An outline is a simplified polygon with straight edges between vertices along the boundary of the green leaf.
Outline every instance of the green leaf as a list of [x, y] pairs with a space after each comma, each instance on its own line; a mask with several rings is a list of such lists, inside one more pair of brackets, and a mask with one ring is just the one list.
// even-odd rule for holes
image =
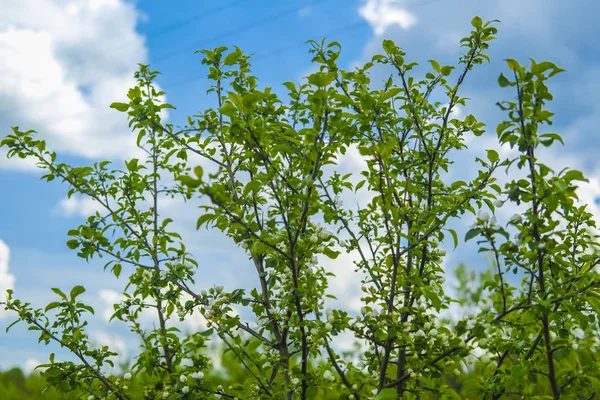
[[443, 76], [449, 76], [451, 73], [453, 69], [453, 67], [451, 66], [444, 66], [443, 68], [442, 66], [441, 72]]
[[382, 46], [385, 52], [389, 55], [395, 53], [397, 47], [395, 43], [391, 40], [384, 40]]
[[465, 236], [465, 241], [467, 241], [477, 236], [481, 233], [481, 229], [477, 228], [476, 228], [468, 231]]
[[50, 310], [54, 309], [60, 306], [61, 303], [59, 302], [51, 302], [45, 307], [44, 311], [46, 312]]
[[397, 394], [395, 389], [391, 388], [387, 388], [385, 389], [384, 389], [376, 396], [374, 400], [397, 399]]
[[482, 28], [483, 22], [481, 17], [477, 16], [476, 16], [472, 19], [471, 24], [472, 26], [478, 29]]
[[296, 88], [294, 83], [292, 82], [285, 82], [282, 84], [292, 92], [296, 92]]
[[389, 99], [395, 96], [399, 93], [403, 91], [403, 89], [399, 88], [391, 88], [384, 93], [383, 99], [384, 101]]
[[323, 254], [327, 256], [327, 257], [331, 259], [336, 259], [339, 255], [340, 253], [341, 252], [332, 250], [328, 247], [327, 247], [323, 250]]
[[76, 285], [78, 286], [73, 287], [70, 293], [71, 300], [73, 300], [78, 296], [86, 291], [84, 287], [80, 285]]
[[498, 78], [498, 82], [500, 87], [506, 87], [510, 85], [510, 81], [501, 73]]
[[76, 249], [79, 245], [79, 241], [77, 239], [74, 239], [67, 241], [67, 243], [66, 243], [69, 248], [73, 250], [74, 249]]
[[67, 298], [66, 296], [60, 289], [56, 288], [51, 288], [51, 290], [65, 300], [67, 300]]
[[229, 102], [225, 102], [220, 109], [221, 113], [226, 116], [233, 117], [237, 115], [237, 110], [233, 104], [234, 103]]
[[115, 264], [113, 268], [112, 269], [113, 274], [118, 278], [120, 275], [122, 269], [122, 265], [120, 264]]
[[206, 337], [210, 337], [213, 334], [214, 330], [215, 329], [211, 328], [210, 329], [203, 331], [199, 332], [200, 336]]
[[229, 66], [233, 65], [238, 61], [240, 57], [240, 53], [237, 51], [233, 51], [226, 56], [223, 61], [225, 65]]
[[199, 180], [201, 180], [203, 175], [203, 168], [201, 166], [197, 166], [194, 168], [194, 172], [198, 179]]
[[126, 166], [129, 171], [134, 171], [138, 169], [138, 165], [139, 161], [137, 158], [133, 158], [135, 159], [131, 159], [129, 162], [125, 162]]
[[487, 156], [489, 161], [493, 163], [499, 160], [499, 156], [497, 151], [493, 150], [487, 150]]
[[583, 181], [587, 182], [588, 181], [584, 176], [582, 172], [577, 170], [570, 170], [564, 175], [563, 179], [570, 181], [576, 180], [579, 181]]
[[109, 107], [117, 110], [121, 112], [126, 112], [129, 108], [129, 104], [126, 103], [114, 102]]
[[588, 299], [587, 300], [590, 305], [599, 316], [600, 314], [600, 299], [590, 296], [586, 298]]
[[454, 248], [455, 249], [457, 248], [458, 244], [458, 236], [456, 231], [452, 229], [448, 229], [448, 230], [451, 234], [453, 238]]
[[520, 69], [520, 65], [517, 60], [511, 59], [506, 59], [507, 66], [513, 71], [517, 71]]
[[200, 184], [201, 182], [189, 176], [184, 175], [177, 178], [182, 184], [182, 185], [187, 186], [193, 189], [197, 188]]
[[320, 87], [324, 87], [328, 85], [335, 80], [337, 74], [334, 72], [317, 72], [308, 76], [308, 83]]
[[428, 60], [432, 67], [435, 72], [440, 73], [441, 68], [439, 63], [435, 60]]
[[563, 347], [563, 348], [556, 350], [553, 354], [553, 358], [558, 361], [569, 356], [570, 352], [570, 348], [566, 347]]
[[196, 227], [197, 231], [201, 226], [209, 221], [213, 220], [215, 217], [215, 215], [213, 214], [204, 214], [200, 216], [197, 221]]

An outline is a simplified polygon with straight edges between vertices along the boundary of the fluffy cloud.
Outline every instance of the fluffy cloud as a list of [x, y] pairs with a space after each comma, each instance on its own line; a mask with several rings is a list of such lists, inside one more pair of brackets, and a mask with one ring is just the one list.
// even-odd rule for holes
[[[0, 240], [0, 300], [5, 300], [5, 294], [7, 289], [12, 289], [14, 285], [15, 277], [9, 273], [10, 250], [6, 243]], [[3, 308], [0, 308], [0, 317], [2, 317], [4, 313]]]
[[92, 215], [97, 211], [101, 211], [102, 207], [94, 200], [88, 197], [78, 197], [72, 196], [72, 197], [61, 200], [57, 208], [57, 212], [62, 215], [69, 217], [74, 216], [88, 217]]
[[28, 358], [25, 362], [23, 366], [23, 371], [28, 375], [35, 372], [40, 372], [45, 370], [45, 368], [41, 368], [35, 369], [37, 366], [43, 364], [38, 359], [34, 358]]
[[417, 17], [409, 11], [403, 6], [403, 2], [398, 0], [366, 0], [363, 5], [359, 8], [359, 13], [371, 26], [377, 36], [383, 35], [389, 27], [397, 25], [406, 30], [417, 24]]
[[[140, 154], [135, 145], [135, 138], [127, 129], [126, 116], [108, 108], [112, 101], [124, 101], [127, 89], [134, 85], [133, 73], [137, 68], [137, 63], [146, 61], [147, 53], [143, 39], [135, 30], [139, 14], [132, 4], [123, 0], [72, 0], [57, 2], [46, 0], [25, 0], [5, 3], [0, 19], [0, 59], [11, 60], [0, 65], [0, 123], [3, 127], [16, 125], [24, 129], [35, 129], [47, 140], [53, 150], [89, 158], [107, 157], [117, 158]], [[26, 170], [31, 169], [31, 164], [2, 161], [0, 166]]]

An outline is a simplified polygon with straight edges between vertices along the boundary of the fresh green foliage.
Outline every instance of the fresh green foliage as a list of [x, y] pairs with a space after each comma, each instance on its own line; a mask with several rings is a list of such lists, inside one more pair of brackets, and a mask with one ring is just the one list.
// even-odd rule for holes
[[[337, 67], [341, 44], [310, 41], [313, 60], [320, 67], [304, 84], [284, 83], [290, 94], [285, 102], [269, 88], [260, 89], [250, 71], [249, 57], [238, 48], [230, 52], [224, 47], [201, 51], [217, 106], [188, 119], [188, 125], [177, 130], [161, 121], [160, 111], [173, 106], [157, 101], [162, 94], [152, 86], [157, 74], [143, 64], [135, 75], [139, 83], [128, 92], [129, 103], [113, 103], [110, 107], [127, 114], [145, 158], [128, 160], [122, 169], [105, 162], [79, 168], [62, 163], [33, 132], [16, 128], [2, 142], [10, 157], [32, 158], [46, 171], [45, 180], [60, 179], [70, 187], [68, 193], [92, 197], [103, 209], [69, 234], [67, 245], [86, 261], [96, 256], [108, 258], [106, 268], [129, 281], [124, 302], [116, 304], [113, 318], [127, 323], [140, 338], [142, 349], [122, 378], [106, 372], [116, 354], [106, 347], [94, 348], [87, 339], [85, 314], [94, 310], [77, 300], [84, 288], [77, 286], [68, 295], [53, 288], [59, 298], [41, 311], [10, 295], [4, 304], [47, 343], [54, 340], [72, 352], [80, 362], [60, 362], [51, 356], [44, 375], [49, 385], [63, 392], [79, 391], [90, 399], [396, 399], [592, 398], [600, 389], [596, 336], [598, 332], [598, 249], [593, 216], [576, 203], [576, 183], [585, 179], [578, 170], [555, 171], [536, 160], [536, 149], [562, 140], [558, 134], [539, 132], [554, 114], [543, 107], [552, 98], [545, 81], [562, 70], [548, 62], [522, 66], [515, 60], [506, 60], [510, 73], [497, 81], [517, 95], [515, 101], [498, 103], [510, 118], [497, 127], [499, 142], [518, 148], [518, 158], [503, 160], [497, 150], [487, 150], [485, 159], [477, 158], [481, 169], [471, 181], [446, 182], [442, 177], [453, 166], [450, 158], [466, 148], [465, 137], [484, 135], [484, 125], [472, 115], [454, 119], [452, 109], [467, 102], [458, 92], [471, 69], [489, 59], [485, 52], [497, 31], [493, 24], [476, 16], [471, 33], [460, 41], [466, 52], [459, 58], [455, 83], [448, 83], [455, 68], [430, 60], [432, 70], [420, 81], [409, 75], [416, 63], [407, 61], [405, 52], [390, 40], [383, 41], [383, 53], [351, 72]], [[199, 293], [190, 288], [198, 262], [160, 212], [164, 198], [177, 196], [188, 202], [204, 200], [196, 225], [219, 230], [246, 251], [256, 270], [258, 286], [249, 292], [215, 287]], [[454, 299], [445, 293], [442, 242], [449, 233], [455, 247], [460, 245], [457, 233], [447, 226], [451, 219], [477, 214], [477, 221], [464, 239], [478, 241], [481, 251], [491, 255], [493, 268], [478, 275], [461, 268], [458, 272], [460, 298]], [[335, 260], [343, 251], [357, 258], [354, 267], [362, 277], [363, 306], [358, 316], [341, 309], [324, 310], [331, 275], [319, 263], [318, 255]], [[208, 379], [210, 361], [202, 351], [209, 340], [217, 340], [240, 370], [222, 379]], [[368, 166], [355, 182], [353, 174], [325, 176], [323, 170], [354, 145]], [[208, 320], [209, 330], [186, 335], [166, 322], [175, 313], [181, 320], [196, 312]], [[513, 202], [525, 210], [503, 227], [482, 208], [494, 211], [506, 202]], [[369, 71], [377, 64], [394, 71], [381, 90], [371, 89]], [[454, 322], [439, 315], [455, 301], [477, 310]], [[347, 354], [337, 353], [336, 339], [349, 332], [365, 345]], [[345, 208], [339, 198], [350, 191], [370, 198], [363, 209]], [[501, 188], [495, 181], [499, 166], [526, 174]], [[148, 330], [139, 324], [139, 315], [146, 308], [155, 311], [156, 327]], [[205, 177], [203, 168], [187, 161], [192, 153], [217, 169]], [[438, 88], [444, 88], [448, 103], [430, 103], [430, 95]], [[256, 318], [246, 320], [232, 310], [242, 309]], [[336, 233], [314, 222], [320, 216]]]

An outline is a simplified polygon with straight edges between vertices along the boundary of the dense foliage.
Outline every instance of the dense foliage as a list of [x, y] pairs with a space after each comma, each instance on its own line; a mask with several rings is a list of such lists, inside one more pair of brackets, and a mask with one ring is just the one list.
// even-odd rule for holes
[[[162, 103], [153, 82], [158, 74], [142, 64], [136, 75], [138, 84], [128, 92], [129, 103], [113, 103], [112, 107], [127, 114], [145, 158], [128, 160], [122, 170], [105, 161], [79, 168], [61, 162], [33, 132], [16, 128], [2, 142], [11, 157], [32, 158], [46, 171], [45, 180], [60, 179], [69, 186], [69, 195], [87, 195], [103, 208], [69, 233], [67, 245], [86, 261], [99, 255], [110, 260], [105, 267], [128, 280], [125, 301], [115, 305], [114, 319], [127, 323], [140, 339], [143, 348], [130, 367], [121, 374], [107, 372], [117, 354], [107, 347], [93, 347], [88, 338], [86, 315], [94, 310], [78, 299], [85, 289], [77, 285], [68, 294], [54, 288], [58, 300], [39, 310], [10, 294], [4, 306], [32, 329], [40, 331], [40, 342], [57, 342], [75, 355], [79, 362], [58, 361], [52, 354], [43, 374], [49, 385], [64, 393], [80, 393], [87, 399], [396, 399], [509, 398], [592, 399], [600, 390], [597, 345], [600, 280], [595, 269], [600, 262], [594, 221], [590, 213], [576, 201], [576, 183], [585, 179], [579, 170], [556, 171], [537, 160], [538, 148], [563, 140], [558, 134], [541, 132], [554, 114], [544, 107], [552, 98], [545, 81], [562, 70], [548, 61], [522, 66], [515, 60], [506, 60], [510, 74], [500, 76], [497, 83], [512, 90], [514, 100], [497, 103], [509, 116], [496, 129], [500, 144], [518, 149], [518, 157], [503, 160], [495, 149], [476, 161], [481, 168], [470, 181], [447, 179], [453, 157], [466, 148], [466, 136], [489, 134], [473, 114], [457, 119], [451, 112], [468, 101], [457, 93], [471, 70], [489, 59], [485, 52], [497, 31], [493, 24], [474, 17], [471, 34], [461, 40], [462, 53], [454, 84], [448, 83], [455, 68], [430, 60], [431, 70], [420, 81], [408, 75], [415, 66], [392, 40], [383, 41], [384, 52], [353, 72], [338, 68], [339, 43], [311, 42], [313, 59], [320, 67], [304, 84], [284, 83], [290, 94], [285, 102], [269, 88], [259, 89], [248, 58], [239, 48], [228, 52], [226, 47], [201, 51], [217, 106], [188, 118], [188, 126], [178, 129], [161, 121], [161, 110], [173, 107]], [[160, 207], [169, 197], [197, 203], [202, 210], [196, 226], [216, 228], [245, 250], [256, 271], [257, 287], [250, 291], [217, 287], [198, 292], [192, 287], [200, 255], [190, 254]], [[491, 255], [493, 268], [478, 275], [459, 269], [460, 298], [454, 299], [445, 292], [442, 241], [449, 237], [458, 246], [458, 234], [447, 226], [450, 219], [478, 215], [465, 240], [477, 240], [481, 251]], [[320, 263], [321, 256], [336, 259], [342, 251], [351, 254], [363, 289], [361, 313], [325, 307], [331, 275]], [[201, 350], [210, 341], [220, 342], [235, 368], [223, 382], [211, 377], [210, 359]], [[351, 148], [357, 148], [367, 167], [358, 174], [323, 173]], [[182, 320], [198, 312], [208, 321], [209, 329], [186, 336], [168, 321], [174, 314]], [[379, 91], [372, 88], [368, 71], [378, 63], [395, 72]], [[335, 341], [349, 332], [364, 345], [343, 355]], [[521, 210], [502, 226], [492, 214], [509, 202]], [[457, 300], [472, 309], [456, 322], [442, 315]], [[354, 194], [369, 198], [364, 208], [345, 208], [340, 198]], [[141, 326], [139, 316], [152, 309], [157, 327]], [[495, 179], [502, 166], [514, 177], [502, 188]], [[204, 168], [187, 161], [193, 155], [217, 170], [205, 177]], [[447, 103], [429, 101], [436, 88], [444, 88]]]

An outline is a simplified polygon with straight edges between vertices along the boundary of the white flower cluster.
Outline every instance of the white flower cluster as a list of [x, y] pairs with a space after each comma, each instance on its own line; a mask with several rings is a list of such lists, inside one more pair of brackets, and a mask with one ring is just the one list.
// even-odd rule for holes
[[153, 278], [153, 274], [152, 271], [148, 269], [144, 269], [144, 270], [142, 273], [142, 281], [143, 283], [148, 285], [152, 283]]
[[332, 382], [335, 381], [335, 378], [333, 374], [328, 370], [326, 370], [323, 375], [324, 379]]
[[482, 226], [486, 226], [486, 225], [495, 230], [497, 230], [501, 228], [502, 227], [498, 224], [495, 216], [490, 217], [488, 213], [481, 210], [480, 210], [477, 215], [477, 221], [470, 228], [474, 228]]
[[319, 240], [321, 241], [325, 241], [329, 239], [333, 236], [333, 233], [332, 233], [323, 227], [318, 222], [314, 224], [315, 232], [310, 236], [309, 241], [314, 244], [318, 242]]
[[379, 311], [375, 309], [370, 309], [366, 307], [362, 307], [361, 310], [361, 314], [366, 317], [376, 317], [378, 314], [379, 316]]
[[334, 202], [335, 207], [338, 208], [338, 209], [343, 207], [343, 203], [339, 196], [340, 195], [335, 195]]

